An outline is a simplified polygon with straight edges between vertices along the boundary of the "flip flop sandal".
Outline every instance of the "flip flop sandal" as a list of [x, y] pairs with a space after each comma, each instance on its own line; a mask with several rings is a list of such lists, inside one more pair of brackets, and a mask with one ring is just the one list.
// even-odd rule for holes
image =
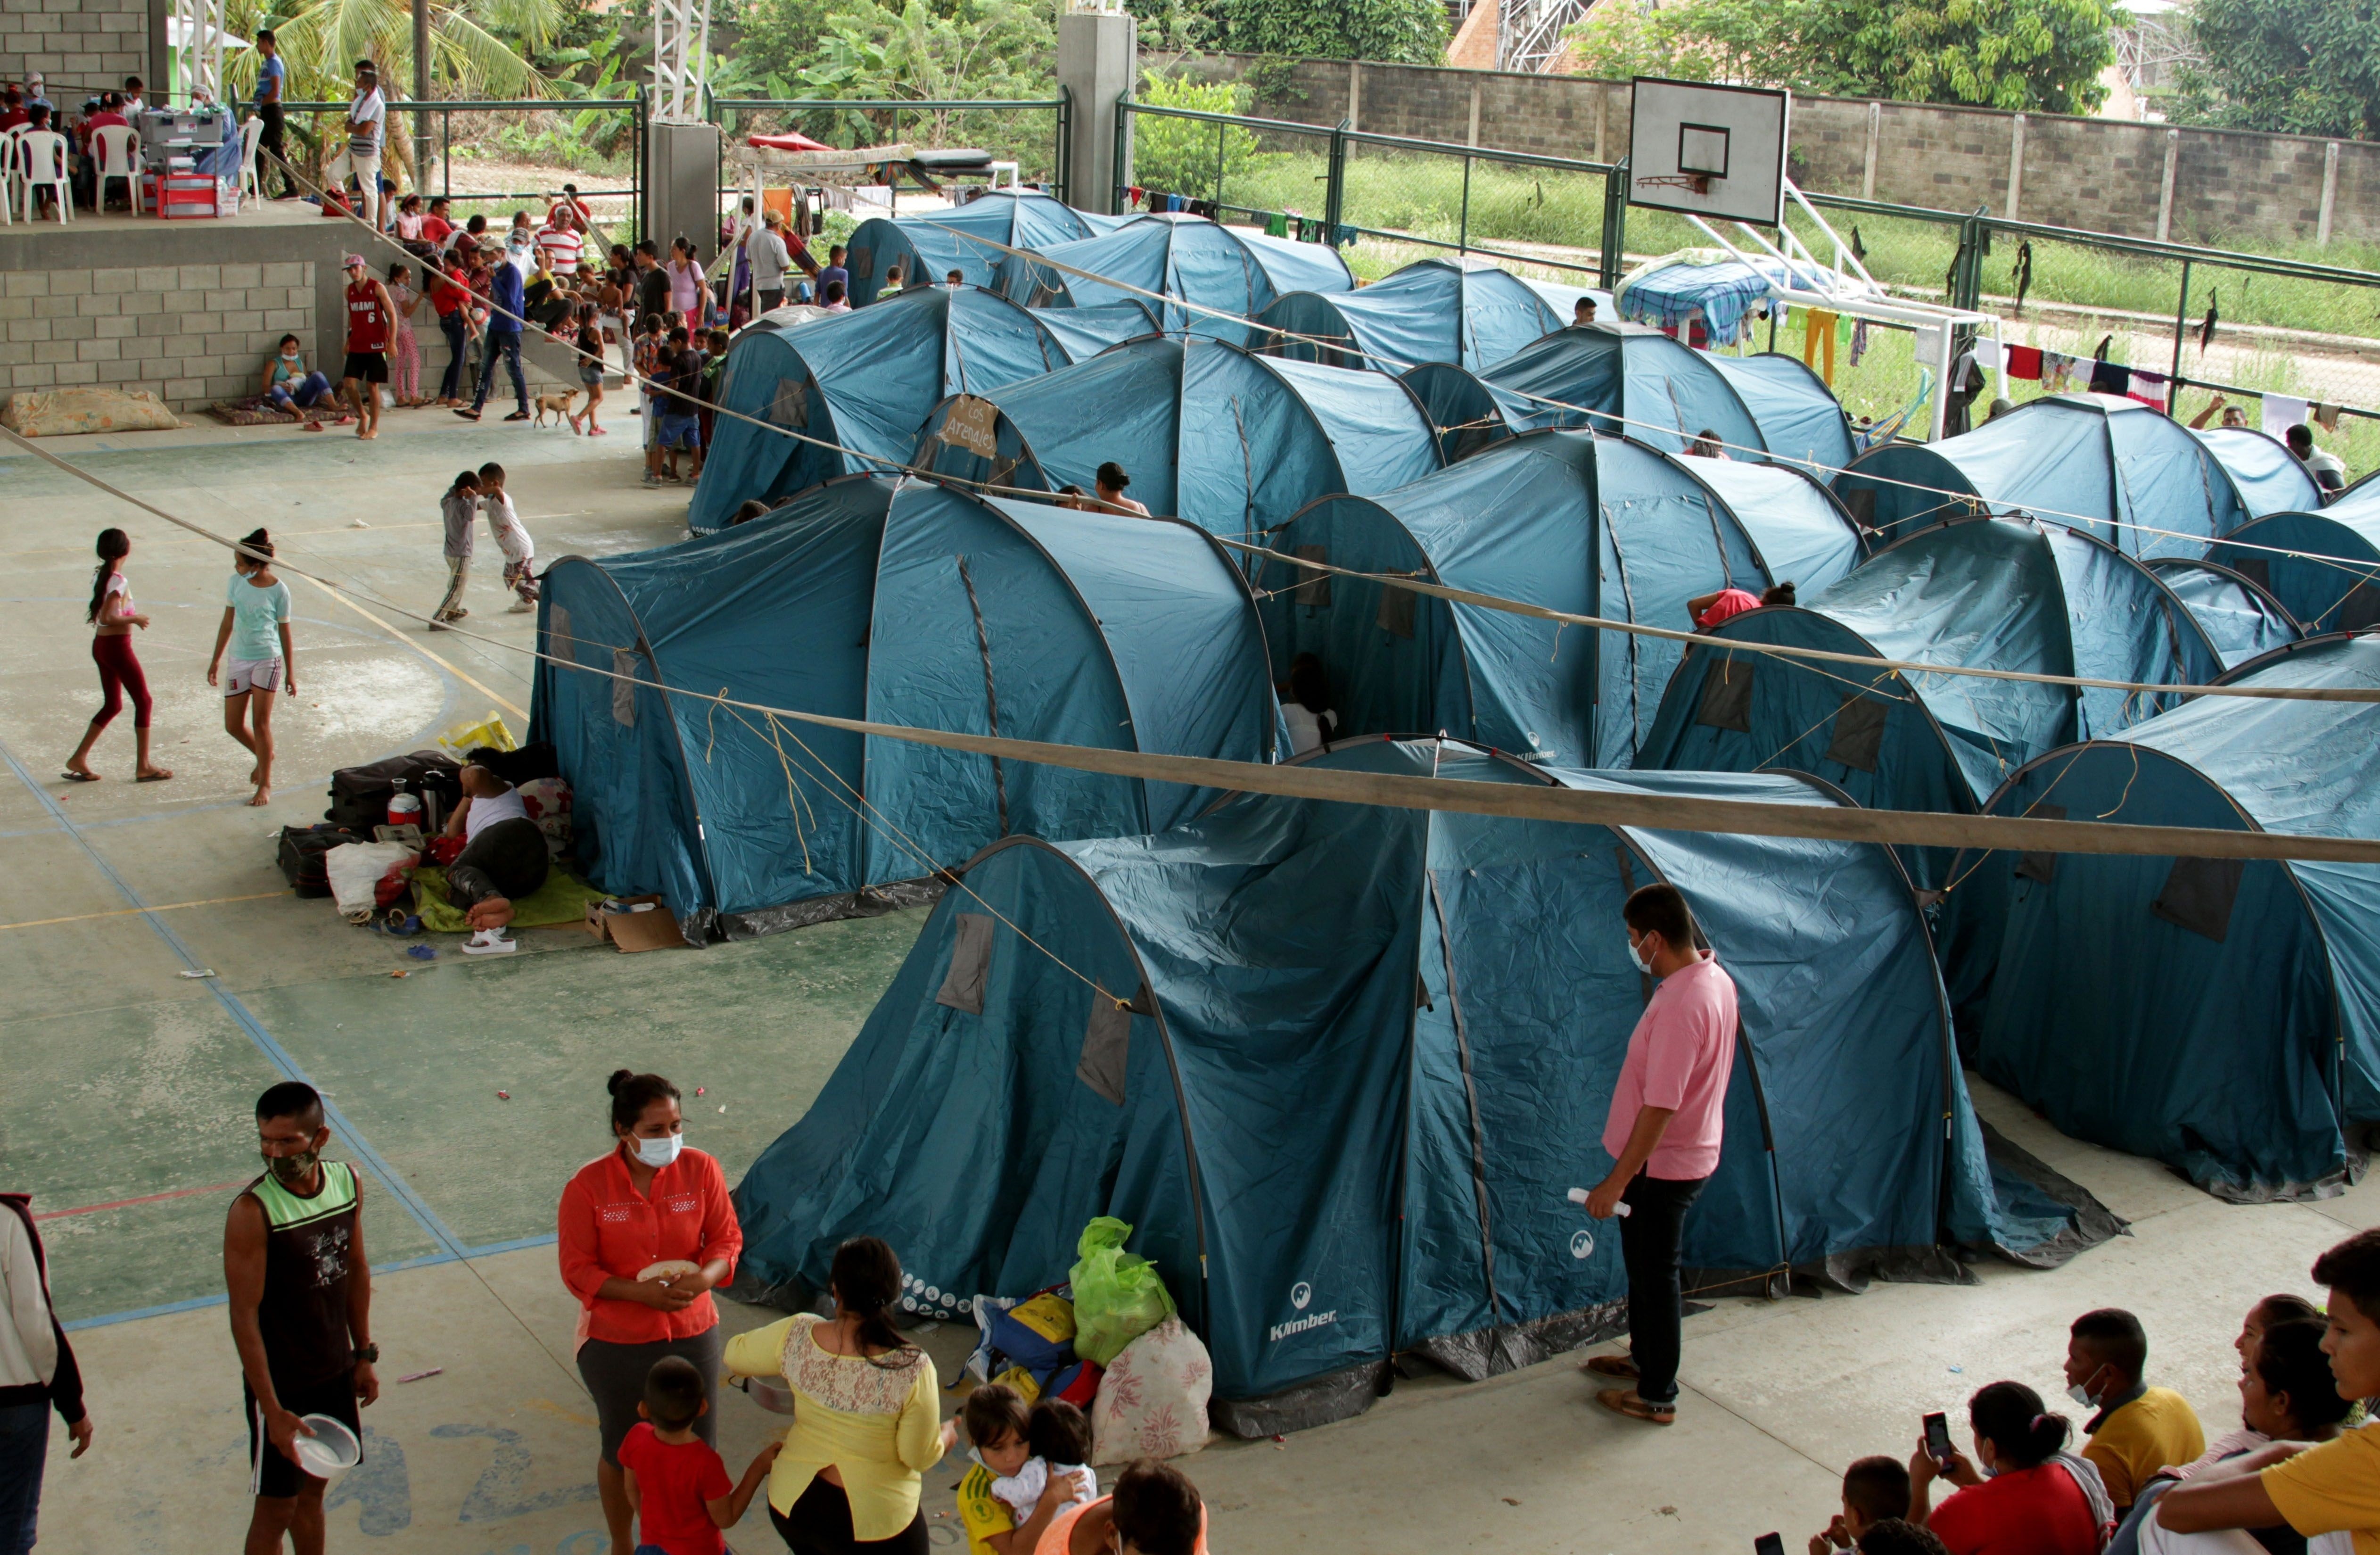
[[1663, 1427], [1673, 1425], [1675, 1420], [1675, 1406], [1663, 1407], [1652, 1404], [1642, 1399], [1632, 1390], [1609, 1390], [1597, 1393], [1597, 1402], [1607, 1409], [1627, 1417]]
[[62, 779], [68, 782], [86, 783], [101, 781], [99, 774], [68, 771], [62, 771], [61, 775]]
[[136, 775], [136, 783], [152, 783], [171, 780], [175, 774], [169, 771], [163, 771], [153, 773]]

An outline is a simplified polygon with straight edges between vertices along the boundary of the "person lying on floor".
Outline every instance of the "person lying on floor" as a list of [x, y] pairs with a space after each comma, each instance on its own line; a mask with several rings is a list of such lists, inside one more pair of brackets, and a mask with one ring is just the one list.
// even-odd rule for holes
[[528, 816], [519, 793], [485, 767], [471, 764], [461, 771], [463, 798], [444, 827], [445, 835], [463, 837], [467, 845], [447, 870], [448, 897], [476, 932], [465, 948], [476, 954], [513, 945], [499, 932], [515, 918], [514, 901], [542, 887], [550, 870], [544, 832]]

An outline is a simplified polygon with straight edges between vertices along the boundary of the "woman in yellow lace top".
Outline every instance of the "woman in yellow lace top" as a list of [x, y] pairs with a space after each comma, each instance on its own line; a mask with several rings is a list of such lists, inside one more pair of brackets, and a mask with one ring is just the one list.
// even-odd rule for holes
[[803, 1313], [727, 1342], [724, 1367], [730, 1376], [781, 1379], [797, 1394], [794, 1422], [772, 1470], [768, 1494], [771, 1521], [796, 1555], [839, 1555], [860, 1551], [894, 1555], [928, 1555], [927, 1525], [919, 1508], [921, 1475], [942, 1458], [955, 1434], [940, 1421], [939, 1377], [931, 1358], [902, 1340], [888, 1313], [901, 1288], [902, 1270], [889, 1245], [872, 1236], [844, 1242], [832, 1263], [829, 1284], [838, 1311], [832, 1319]]

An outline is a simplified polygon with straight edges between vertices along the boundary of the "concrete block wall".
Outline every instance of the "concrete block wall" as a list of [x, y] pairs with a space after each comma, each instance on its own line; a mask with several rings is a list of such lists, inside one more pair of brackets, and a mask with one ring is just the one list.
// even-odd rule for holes
[[[316, 264], [310, 261], [18, 271], [0, 277], [0, 358], [12, 390], [43, 390], [80, 384], [148, 388], [178, 410], [256, 392], [262, 365], [285, 332], [312, 341], [316, 322]], [[309, 358], [321, 366], [322, 347], [315, 344]]]
[[103, 87], [118, 86], [128, 74], [153, 80], [158, 73], [148, 70], [149, 0], [0, 0], [0, 77], [13, 81], [36, 69], [44, 74], [53, 101], [65, 104], [70, 93], [76, 104]]
[[[1995, 216], [2119, 235], [2251, 249], [2336, 239], [2380, 243], [2380, 144], [1917, 103], [1797, 97], [1788, 167], [1804, 189], [1962, 213], [1983, 207]], [[1257, 115], [1329, 127], [1348, 118], [1361, 131], [1610, 163], [1626, 153], [1630, 91], [1627, 82], [1318, 59], [1297, 62], [1251, 105]], [[1206, 79], [1241, 79], [1255, 55], [1148, 56], [1144, 63]]]

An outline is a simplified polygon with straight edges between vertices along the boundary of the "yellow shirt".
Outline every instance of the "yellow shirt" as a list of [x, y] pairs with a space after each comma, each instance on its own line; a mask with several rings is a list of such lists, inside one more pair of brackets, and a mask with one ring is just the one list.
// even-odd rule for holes
[[2110, 1412], [2082, 1451], [2082, 1455], [2100, 1469], [2107, 1489], [2119, 1513], [2131, 1505], [2142, 1488], [2164, 1467], [2190, 1463], [2204, 1453], [2205, 1446], [2201, 1425], [2188, 1401], [2170, 1390], [2150, 1387], [2138, 1398]]
[[797, 1396], [795, 1421], [771, 1474], [768, 1501], [779, 1512], [789, 1511], [821, 1468], [832, 1465], [839, 1471], [851, 1509], [855, 1537], [862, 1542], [890, 1538], [905, 1531], [918, 1514], [921, 1474], [941, 1460], [939, 1381], [932, 1359], [917, 1351], [869, 1359], [832, 1355], [817, 1344], [813, 1331], [820, 1318], [800, 1314], [729, 1340], [724, 1349], [724, 1367], [731, 1376], [782, 1378]]
[[972, 1465], [956, 1490], [959, 1517], [967, 1540], [969, 1555], [992, 1555], [990, 1546], [985, 1542], [989, 1537], [1011, 1532], [1017, 1526], [1010, 1508], [991, 1494], [990, 1487], [994, 1477], [989, 1468], [979, 1463]]
[[2356, 1555], [2380, 1555], [2380, 1423], [2348, 1432], [2262, 1471], [2260, 1478], [2266, 1494], [2292, 1529], [2310, 1537], [2327, 1532], [2350, 1531]]

